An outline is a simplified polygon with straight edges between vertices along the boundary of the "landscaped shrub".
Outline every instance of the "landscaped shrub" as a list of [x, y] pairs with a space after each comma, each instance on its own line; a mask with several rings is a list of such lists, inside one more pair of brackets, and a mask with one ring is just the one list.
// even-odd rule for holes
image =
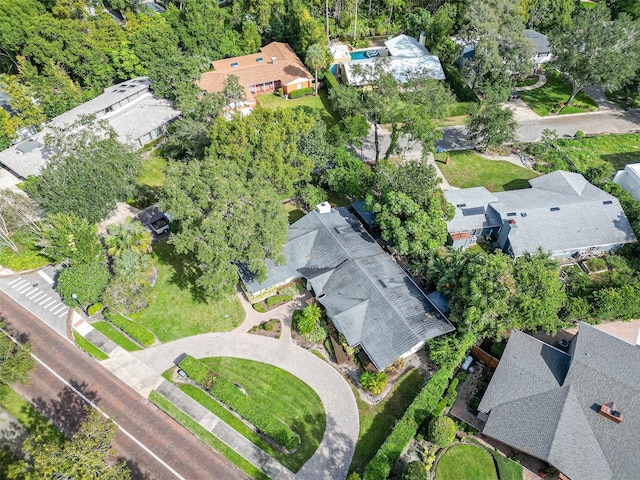
[[463, 359], [468, 349], [477, 339], [471, 335], [463, 337], [464, 341], [456, 344], [455, 351], [451, 353], [441, 367], [430, 379], [405, 412], [367, 467], [363, 475], [364, 480], [386, 480], [392, 468], [406, 447], [416, 434], [418, 428], [432, 413], [441, 399], [449, 382], [450, 377], [455, 369]]
[[450, 444], [454, 441], [456, 432], [456, 426], [452, 419], [446, 416], [435, 417], [430, 423], [429, 428], [429, 437], [431, 441], [437, 445], [444, 447]]
[[92, 304], [98, 300], [108, 284], [110, 275], [107, 267], [104, 263], [98, 262], [92, 262], [93, 263], [76, 264], [63, 269], [59, 276], [56, 287], [56, 291], [60, 294], [67, 305], [73, 306], [77, 305], [73, 295], [77, 294], [77, 301], [82, 305]]
[[105, 310], [103, 314], [108, 320], [127, 334], [132, 338], [145, 347], [153, 345], [155, 341], [155, 337], [154, 334], [142, 325], [112, 312]]
[[447, 403], [446, 399], [443, 398], [437, 405], [433, 412], [433, 416], [439, 416], [443, 415], [444, 411], [447, 407]]
[[281, 303], [285, 303], [291, 301], [293, 297], [290, 295], [275, 295], [277, 296], [268, 297], [266, 300], [267, 307], [270, 309], [276, 305]]
[[339, 85], [337, 80], [332, 72], [329, 71], [325, 73], [325, 82], [327, 86], [327, 89], [330, 90], [337, 88]]
[[361, 383], [364, 389], [370, 391], [375, 395], [379, 395], [383, 391], [386, 386], [388, 382], [387, 375], [383, 372], [372, 373], [365, 371], [360, 378]]
[[297, 446], [299, 442], [297, 435], [284, 423], [245, 394], [231, 382], [223, 377], [217, 375], [202, 362], [190, 356], [186, 356], [179, 365], [187, 374], [193, 380], [204, 385], [204, 381], [210, 378], [210, 374], [214, 375], [216, 379], [211, 379], [212, 386], [209, 392], [262, 432], [290, 451]]
[[457, 387], [459, 380], [456, 378], [454, 378], [448, 388], [444, 399], [447, 407], [450, 408], [454, 405], [458, 395]]
[[414, 461], [407, 464], [404, 469], [402, 475], [402, 480], [429, 480], [429, 475], [427, 470], [422, 462], [418, 461]]
[[255, 303], [252, 305], [255, 311], [259, 312], [260, 313], [266, 313], [267, 310], [265, 306], [262, 302], [258, 302], [260, 303]]
[[313, 87], [307, 87], [309, 88], [304, 88], [296, 90], [294, 90], [289, 93], [289, 97], [292, 99], [299, 98], [304, 96], [313, 94], [315, 92], [314, 91]]
[[99, 303], [95, 303], [88, 307], [87, 312], [89, 316], [92, 316], [102, 311], [103, 307], [102, 303], [98, 302]]

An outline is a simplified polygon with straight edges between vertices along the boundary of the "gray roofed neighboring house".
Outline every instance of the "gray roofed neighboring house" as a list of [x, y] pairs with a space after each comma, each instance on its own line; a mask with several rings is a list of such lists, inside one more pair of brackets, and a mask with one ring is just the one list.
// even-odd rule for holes
[[[454, 218], [447, 223], [450, 238], [461, 232], [488, 234], [485, 229], [492, 228], [500, 248], [515, 257], [535, 252], [539, 249], [548, 252], [555, 258], [567, 257], [578, 254], [595, 254], [613, 250], [627, 243], [633, 243], [637, 240], [620, 204], [616, 198], [591, 184], [580, 174], [562, 171], [557, 171], [528, 181], [532, 188], [491, 193], [481, 188], [464, 189], [445, 192], [445, 199], [457, 206]], [[484, 207], [484, 214], [479, 208]]]
[[426, 340], [453, 331], [453, 327], [433, 305], [411, 279], [382, 249], [364, 229], [356, 217], [343, 207], [324, 213], [313, 211], [290, 226], [288, 234], [289, 238], [283, 249], [287, 262], [279, 266], [268, 260], [268, 279], [260, 284], [244, 267], [238, 270], [247, 292], [251, 297], [299, 278], [304, 278], [336, 327], [346, 338], [350, 346], [360, 345], [378, 369], [382, 370], [399, 358], [413, 353], [423, 346]]
[[[640, 372], [637, 367], [640, 363], [640, 348], [582, 322], [577, 335], [573, 340], [567, 354], [518, 331], [513, 331], [500, 362], [478, 409], [489, 417], [482, 433], [549, 463], [573, 480], [612, 480], [637, 478], [640, 464], [637, 448], [640, 441]], [[601, 406], [610, 402], [614, 403], [622, 422], [599, 413]]]
[[536, 52], [534, 60], [537, 64], [549, 62], [552, 57], [552, 47], [546, 35], [531, 29], [524, 29], [524, 36], [531, 41], [534, 46]]
[[47, 135], [52, 131], [51, 127], [63, 128], [78, 120], [82, 115], [94, 115], [98, 119], [105, 119], [115, 131], [120, 142], [140, 147], [163, 134], [165, 125], [178, 116], [180, 112], [174, 109], [168, 101], [155, 98], [150, 90], [150, 80], [146, 77], [138, 77], [105, 89], [103, 94], [72, 109], [49, 121], [40, 132], [19, 143], [0, 152], [0, 163], [22, 178], [38, 174], [47, 164], [48, 160], [42, 149]]

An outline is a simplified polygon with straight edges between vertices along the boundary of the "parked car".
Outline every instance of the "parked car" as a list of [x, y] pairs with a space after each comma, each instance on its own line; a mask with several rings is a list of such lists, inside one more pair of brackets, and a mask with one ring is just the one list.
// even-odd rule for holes
[[508, 100], [510, 101], [512, 100], [516, 100], [520, 98], [520, 97], [517, 91], [512, 91], [509, 96]]
[[162, 215], [151, 222], [150, 226], [154, 234], [159, 235], [164, 233], [169, 232], [169, 224], [170, 220], [169, 216], [164, 212]]

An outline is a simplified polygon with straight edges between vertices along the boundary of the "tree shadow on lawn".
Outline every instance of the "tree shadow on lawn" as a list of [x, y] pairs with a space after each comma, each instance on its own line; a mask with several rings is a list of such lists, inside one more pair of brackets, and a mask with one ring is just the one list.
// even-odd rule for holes
[[525, 189], [530, 188], [529, 180], [525, 179], [515, 179], [507, 183], [502, 186], [505, 191], [514, 190]]
[[154, 252], [160, 264], [171, 267], [172, 271], [168, 282], [183, 290], [189, 291], [195, 301], [203, 303], [207, 303], [207, 298], [202, 288], [198, 287], [196, 282], [199, 276], [199, 272], [194, 266], [196, 262], [192, 257], [176, 253], [173, 246], [164, 240], [154, 245]]
[[619, 170], [624, 169], [625, 165], [633, 163], [640, 163], [640, 150], [638, 151], [632, 151], [624, 153], [612, 154], [601, 155], [601, 158], [605, 161], [611, 164], [614, 168]]

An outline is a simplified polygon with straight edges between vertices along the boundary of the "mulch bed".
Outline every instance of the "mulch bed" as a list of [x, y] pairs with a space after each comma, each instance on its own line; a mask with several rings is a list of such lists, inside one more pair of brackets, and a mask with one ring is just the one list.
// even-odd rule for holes
[[279, 339], [281, 334], [282, 328], [281, 320], [276, 319], [272, 319], [266, 322], [262, 322], [259, 326], [255, 326], [251, 328], [248, 333]]

